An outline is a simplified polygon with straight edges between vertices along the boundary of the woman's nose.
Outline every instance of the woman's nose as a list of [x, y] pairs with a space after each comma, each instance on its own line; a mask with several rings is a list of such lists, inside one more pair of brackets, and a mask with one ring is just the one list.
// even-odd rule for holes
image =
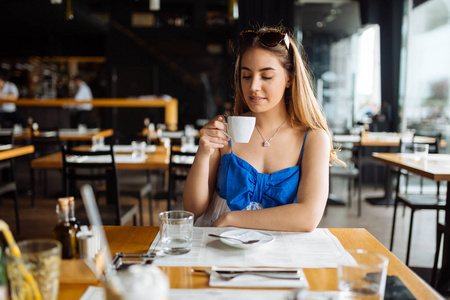
[[250, 88], [253, 91], [259, 91], [261, 88], [261, 81], [259, 79], [255, 78], [252, 81]]

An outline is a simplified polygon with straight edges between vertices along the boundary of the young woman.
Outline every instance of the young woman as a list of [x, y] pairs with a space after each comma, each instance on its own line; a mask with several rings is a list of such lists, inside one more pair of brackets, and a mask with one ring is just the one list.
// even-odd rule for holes
[[241, 32], [235, 71], [235, 115], [256, 117], [256, 126], [249, 143], [234, 143], [221, 131], [226, 130], [225, 116], [218, 116], [208, 122], [200, 131], [199, 148], [184, 187], [183, 197], [184, 209], [194, 213], [197, 226], [230, 226], [271, 230], [298, 231], [313, 231], [321, 220], [328, 196], [328, 175], [330, 161], [337, 160], [325, 119], [314, 95], [307, 70], [294, 40], [283, 28], [275, 28], [263, 27], [256, 31], [251, 30]]

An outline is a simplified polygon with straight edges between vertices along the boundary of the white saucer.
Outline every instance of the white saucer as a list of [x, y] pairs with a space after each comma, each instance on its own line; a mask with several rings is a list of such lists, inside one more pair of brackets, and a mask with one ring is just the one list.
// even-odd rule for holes
[[221, 242], [230, 246], [244, 249], [249, 248], [255, 248], [263, 246], [272, 242], [276, 239], [272, 234], [264, 232], [254, 230], [244, 229], [239, 229], [235, 230], [232, 230], [224, 232], [219, 236], [226, 237], [231, 237], [239, 239], [244, 241], [253, 240], [259, 240], [261, 241], [251, 244], [245, 244], [240, 242], [236, 240], [221, 238]]

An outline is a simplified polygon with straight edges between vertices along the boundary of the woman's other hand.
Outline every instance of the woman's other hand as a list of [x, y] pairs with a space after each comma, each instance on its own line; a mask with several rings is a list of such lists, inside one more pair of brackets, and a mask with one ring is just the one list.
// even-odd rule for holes
[[214, 153], [217, 148], [222, 148], [229, 143], [229, 137], [225, 135], [222, 131], [226, 131], [227, 128], [224, 122], [224, 117], [220, 115], [212, 119], [206, 124], [204, 126], [200, 131], [199, 147], [198, 151], [202, 154], [210, 156]]

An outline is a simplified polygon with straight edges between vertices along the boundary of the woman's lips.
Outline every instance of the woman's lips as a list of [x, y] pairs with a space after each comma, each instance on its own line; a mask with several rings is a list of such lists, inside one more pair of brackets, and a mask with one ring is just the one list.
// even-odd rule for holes
[[263, 97], [254, 96], [250, 96], [250, 101], [253, 103], [259, 103], [265, 100], [265, 98]]

